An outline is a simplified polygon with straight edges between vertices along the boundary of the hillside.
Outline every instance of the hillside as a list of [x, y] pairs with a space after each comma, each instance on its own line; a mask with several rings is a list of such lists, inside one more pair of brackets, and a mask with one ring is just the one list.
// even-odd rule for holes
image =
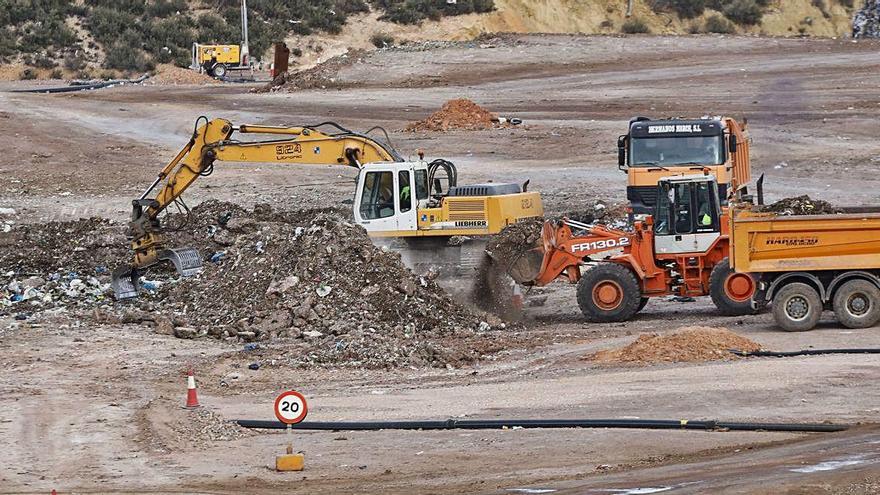
[[[250, 0], [249, 5], [251, 56], [271, 58], [270, 47], [275, 40], [285, 39], [292, 48], [293, 65], [308, 66], [353, 48], [368, 48], [401, 41], [467, 39], [493, 32], [618, 34], [623, 33], [684, 34], [701, 32], [736, 33], [775, 36], [849, 36], [854, 12], [864, 3], [859, 0], [633, 0], [631, 13], [627, 16], [628, 0], [424, 0], [298, 0], [292, 1]], [[239, 0], [36, 0], [32, 1], [0, 0], [0, 78], [89, 77], [149, 71], [162, 62], [188, 66], [191, 43], [234, 43], [239, 41]]]

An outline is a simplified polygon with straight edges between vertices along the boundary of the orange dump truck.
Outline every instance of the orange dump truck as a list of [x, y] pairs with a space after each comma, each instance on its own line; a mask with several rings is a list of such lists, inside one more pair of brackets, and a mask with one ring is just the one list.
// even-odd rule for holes
[[770, 303], [776, 324], [787, 331], [805, 331], [815, 327], [824, 309], [832, 309], [840, 323], [849, 328], [863, 328], [874, 326], [880, 319], [880, 209], [844, 209], [842, 214], [824, 215], [786, 216], [764, 212], [758, 208], [735, 211], [732, 222], [730, 259], [732, 267], [739, 273], [750, 273], [759, 281], [752, 303], [757, 309]]

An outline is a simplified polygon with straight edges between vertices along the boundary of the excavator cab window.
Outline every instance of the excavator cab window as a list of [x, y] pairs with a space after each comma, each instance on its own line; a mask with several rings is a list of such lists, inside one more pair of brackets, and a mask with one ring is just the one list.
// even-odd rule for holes
[[398, 176], [399, 196], [400, 212], [409, 212], [412, 208], [412, 192], [410, 182], [410, 175], [409, 171], [399, 171]]
[[383, 171], [381, 172], [367, 172], [364, 182], [364, 188], [362, 192], [361, 202], [359, 206], [361, 215], [364, 219], [375, 219], [386, 218], [394, 215], [394, 188], [393, 173], [389, 171]]
[[421, 200], [428, 199], [429, 195], [428, 176], [427, 170], [414, 170], [415, 177], [415, 181], [416, 199]]

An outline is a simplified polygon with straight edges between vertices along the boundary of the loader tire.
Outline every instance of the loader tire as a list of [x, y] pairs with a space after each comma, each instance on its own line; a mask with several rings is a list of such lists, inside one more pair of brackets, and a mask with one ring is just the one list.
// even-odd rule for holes
[[816, 325], [823, 310], [822, 301], [817, 291], [812, 287], [804, 283], [795, 282], [784, 286], [775, 293], [772, 300], [772, 311], [776, 324], [784, 330], [789, 331], [805, 331], [813, 329]]
[[643, 297], [640, 301], [637, 311], [637, 312], [641, 312], [648, 303], [649, 302], [649, 298]]
[[750, 304], [757, 285], [754, 278], [750, 274], [737, 273], [730, 267], [729, 258], [725, 257], [712, 270], [710, 277], [710, 296], [720, 313], [725, 316], [738, 316], [755, 313]]
[[839, 322], [846, 327], [856, 329], [872, 327], [880, 320], [880, 290], [871, 282], [864, 280], [850, 280], [842, 285], [836, 292], [833, 299], [833, 310]]
[[577, 299], [579, 307], [587, 319], [592, 322], [620, 322], [628, 320], [638, 312], [642, 301], [642, 296], [639, 283], [632, 271], [620, 264], [610, 262], [599, 264], [587, 270], [581, 278], [577, 287]]

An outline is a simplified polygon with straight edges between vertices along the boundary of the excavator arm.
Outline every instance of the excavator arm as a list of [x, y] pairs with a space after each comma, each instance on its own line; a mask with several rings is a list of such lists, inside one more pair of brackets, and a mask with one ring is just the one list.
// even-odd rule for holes
[[[281, 165], [303, 164], [351, 166], [360, 169], [364, 163], [404, 161], [393, 148], [382, 144], [365, 135], [350, 131], [330, 122], [305, 127], [287, 127], [256, 125], [233, 125], [229, 120], [198, 117], [191, 139], [161, 171], [153, 182], [138, 199], [134, 200], [129, 231], [134, 252], [133, 264], [118, 268], [113, 275], [113, 287], [118, 300], [137, 296], [138, 271], [161, 261], [171, 261], [182, 275], [192, 275], [201, 268], [201, 258], [193, 248], [169, 249], [159, 221], [159, 215], [172, 204], [179, 201], [181, 196], [197, 179], [212, 174], [215, 161], [266, 163]], [[234, 139], [235, 133], [273, 136], [274, 139], [243, 141]], [[318, 127], [333, 127], [336, 131], [324, 132]]]

